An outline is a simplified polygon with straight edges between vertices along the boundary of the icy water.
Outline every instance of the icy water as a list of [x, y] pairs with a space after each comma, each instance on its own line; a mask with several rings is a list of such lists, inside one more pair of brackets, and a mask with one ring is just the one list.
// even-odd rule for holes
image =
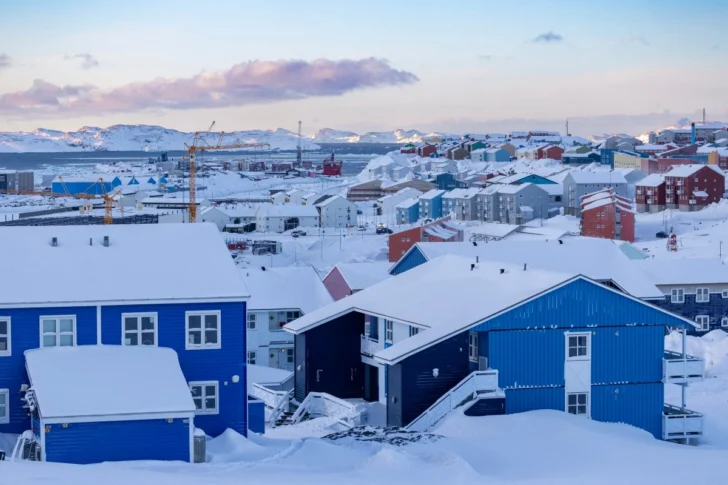
[[[148, 161], [150, 157], [157, 158], [159, 153], [141, 152], [71, 152], [49, 153], [0, 153], [0, 169], [41, 171], [50, 167], [75, 167], [92, 166], [100, 163], [127, 162], [141, 162]], [[304, 153], [303, 159], [319, 163], [333, 152], [338, 160], [343, 160], [343, 176], [352, 176], [358, 174], [370, 159], [398, 148], [398, 145], [369, 144], [320, 144], [323, 148], [317, 152]], [[204, 155], [203, 160], [226, 160], [246, 158], [270, 161], [275, 160], [295, 160], [295, 152], [276, 152], [272, 153], [250, 152], [217, 152]], [[188, 153], [181, 151], [171, 151], [167, 154], [172, 158], [180, 158]]]

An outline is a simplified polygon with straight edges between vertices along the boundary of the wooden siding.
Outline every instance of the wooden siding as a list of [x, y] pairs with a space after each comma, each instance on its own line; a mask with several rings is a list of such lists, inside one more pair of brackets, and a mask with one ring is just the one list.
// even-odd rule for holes
[[656, 438], [661, 439], [662, 423], [662, 414], [664, 403], [664, 386], [660, 383], [630, 385], [626, 384], [614, 385], [592, 386], [591, 391], [592, 404], [591, 409], [592, 418], [599, 421], [624, 423], [632, 425], [650, 432]]
[[334, 300], [337, 301], [352, 294], [352, 291], [349, 285], [337, 267], [334, 267], [323, 280], [324, 285]]
[[562, 411], [565, 409], [565, 396], [563, 387], [546, 387], [544, 388], [532, 388], [514, 389], [506, 390], [506, 414], [510, 414], [547, 409]]
[[415, 247], [395, 264], [390, 270], [390, 275], [397, 275], [405, 272], [427, 262], [427, 260], [423, 253], [420, 251], [419, 247]]

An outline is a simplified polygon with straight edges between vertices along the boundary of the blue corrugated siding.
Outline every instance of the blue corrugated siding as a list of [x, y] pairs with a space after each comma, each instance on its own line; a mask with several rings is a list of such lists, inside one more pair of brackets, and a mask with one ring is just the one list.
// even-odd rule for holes
[[83, 194], [81, 193], [92, 195], [100, 195], [104, 193], [104, 188], [107, 193], [112, 191], [113, 187], [111, 182], [104, 182], [102, 189], [102, 184], [98, 183], [94, 180], [78, 182], [65, 182], [65, 186], [59, 182], [52, 182], [51, 187], [52, 192], [61, 194], [66, 193], [66, 188], [70, 195]]
[[616, 385], [592, 386], [591, 396], [592, 400], [591, 415], [593, 419], [605, 422], [617, 422], [629, 424], [646, 430], [661, 440], [662, 423], [661, 419], [664, 402], [664, 386], [660, 383], [652, 384]]
[[[696, 294], [685, 294], [685, 302], [680, 304], [671, 303], [670, 296], [666, 296], [663, 300], [650, 300], [649, 302], [657, 306], [694, 321], [696, 316], [701, 315], [710, 315], [710, 330], [720, 329], [727, 330], [721, 326], [721, 318], [728, 315], [728, 298], [723, 298], [720, 293], [712, 293], [708, 302], [696, 302]], [[705, 333], [697, 330], [693, 327], [688, 327], [688, 333], [692, 335], [701, 335]]]
[[397, 275], [405, 272], [427, 262], [426, 258], [421, 251], [418, 246], [413, 246], [413, 248], [400, 259], [390, 270], [390, 274]]
[[[102, 344], [121, 345], [122, 313], [134, 313], [157, 312], [159, 346], [172, 348], [177, 351], [181, 368], [187, 381], [218, 381], [219, 397], [219, 414], [202, 414], [195, 417], [195, 424], [211, 436], [217, 436], [229, 427], [242, 434], [247, 433], [246, 379], [245, 338], [245, 303], [209, 303], [185, 304], [108, 306], [102, 308]], [[213, 350], [185, 350], [185, 311], [219, 310], [221, 314], [221, 349]], [[235, 375], [239, 376], [239, 383], [233, 383], [231, 379]]]
[[603, 327], [592, 329], [592, 384], [635, 383], [644, 383], [661, 382], [662, 376], [662, 361], [664, 353], [664, 345], [665, 327], [659, 326], [632, 326], [630, 327]]
[[477, 331], [546, 328], [566, 328], [607, 325], [612, 326], [645, 325], [683, 326], [684, 322], [671, 314], [656, 310], [653, 306], [629, 298], [622, 294], [608, 289], [603, 285], [582, 279], [578, 279], [561, 287], [502, 314], [475, 327]]
[[96, 344], [96, 307], [72, 307], [70, 308], [42, 308], [0, 309], [0, 317], [11, 317], [11, 356], [5, 357], [0, 357], [0, 389], [10, 389], [10, 422], [6, 424], [0, 424], [0, 433], [21, 433], [29, 428], [29, 419], [24, 409], [19, 392], [21, 385], [30, 383], [25, 370], [24, 350], [38, 348], [40, 341], [40, 316], [76, 315], [77, 342], [79, 345]]
[[485, 398], [479, 399], [470, 404], [465, 404], [466, 408], [464, 412], [465, 416], [481, 416], [500, 415], [505, 414], [505, 398]]
[[506, 390], [506, 414], [511, 414], [536, 410], [550, 409], [555, 410], [564, 411], [565, 407], [563, 387], [556, 387], [552, 388], [538, 388], [516, 389]]
[[265, 433], [265, 403], [260, 400], [248, 397], [248, 414], [249, 430], [256, 433], [263, 434]]
[[532, 330], [530, 331], [507, 331], [489, 332], [489, 359], [490, 367], [499, 371], [499, 384], [501, 388], [564, 386], [564, 357], [565, 339], [563, 330]]
[[151, 420], [81, 423], [69, 423], [67, 428], [63, 428], [61, 424], [46, 425], [45, 442], [46, 461], [79, 464], [87, 464], [108, 461], [149, 460], [173, 460], [190, 461], [190, 420], [175, 419], [169, 424], [166, 419]]

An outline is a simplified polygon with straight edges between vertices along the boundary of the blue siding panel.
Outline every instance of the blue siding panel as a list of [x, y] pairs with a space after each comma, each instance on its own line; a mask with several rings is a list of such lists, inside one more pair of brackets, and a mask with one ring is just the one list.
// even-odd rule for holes
[[[685, 303], [671, 303], [669, 295], [660, 300], [650, 300], [649, 303], [694, 321], [696, 316], [701, 315], [706, 315], [710, 316], [710, 330], [721, 329], [726, 330], [721, 324], [721, 318], [728, 316], [728, 298], [723, 298], [721, 293], [710, 293], [708, 302], [696, 302], [696, 294], [684, 294]], [[702, 335], [707, 332], [697, 330], [693, 327], [688, 327], [688, 334], [693, 335]]]
[[109, 461], [148, 460], [177, 460], [190, 462], [190, 420], [174, 419], [171, 424], [165, 419], [150, 420], [78, 423], [69, 423], [66, 429], [60, 424], [46, 425], [45, 441], [46, 461], [79, 464], [88, 464]]
[[661, 382], [662, 376], [662, 361], [664, 353], [664, 345], [665, 327], [659, 326], [633, 326], [631, 327], [600, 327], [592, 330], [592, 384], [637, 383], [654, 383]]
[[66, 182], [63, 184], [57, 181], [51, 183], [51, 191], [54, 193], [58, 193], [62, 194], [67, 192], [71, 195], [82, 194], [97, 195], [101, 195], [105, 192], [108, 193], [113, 191], [112, 182], [104, 182], [103, 185], [95, 180], [88, 180], [90, 181], [72, 182]]
[[[499, 371], [499, 387], [505, 388], [564, 386], [564, 361], [565, 343], [564, 330], [523, 330], [521, 331], [497, 331], [489, 332], [489, 363], [490, 367]], [[481, 336], [486, 332], [480, 332]]]
[[636, 384], [592, 386], [592, 400], [591, 417], [599, 421], [625, 423], [648, 431], [657, 438], [661, 440], [662, 420], [662, 413], [664, 402], [664, 387], [660, 382], [651, 384]]
[[399, 260], [390, 270], [390, 274], [394, 275], [398, 275], [423, 264], [427, 262], [426, 258], [419, 248], [416, 244], [412, 249]]
[[481, 416], [500, 415], [505, 414], [505, 397], [499, 398], [484, 398], [478, 399], [471, 403], [465, 405], [466, 408], [463, 413], [467, 416]]
[[565, 395], [563, 387], [554, 387], [552, 388], [536, 388], [514, 389], [506, 390], [506, 414], [511, 414], [536, 410], [551, 409], [553, 410], [564, 411], [565, 407]]
[[248, 414], [249, 430], [256, 433], [263, 434], [265, 433], [265, 403], [262, 401], [248, 396]]

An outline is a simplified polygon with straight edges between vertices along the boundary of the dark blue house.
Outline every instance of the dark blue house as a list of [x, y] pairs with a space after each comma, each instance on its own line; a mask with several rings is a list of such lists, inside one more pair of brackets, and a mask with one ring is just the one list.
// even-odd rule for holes
[[[246, 343], [245, 326], [247, 290], [215, 227], [207, 224], [166, 224], [154, 225], [16, 227], [0, 229], [0, 250], [6, 257], [5, 272], [16, 276], [4, 280], [0, 294], [0, 398], [4, 397], [5, 405], [0, 407], [0, 433], [19, 433], [31, 428], [22, 398], [29, 385], [24, 352], [39, 348], [96, 345], [165, 347], [176, 351], [180, 367], [196, 408], [193, 425], [213, 437], [230, 428], [245, 435], [248, 429], [245, 354]], [[128, 439], [128, 446], [119, 447], [113, 459], [138, 459], [137, 455], [129, 455], [140, 441], [153, 440], [158, 433], [151, 424], [147, 431], [137, 430], [133, 438], [108, 428], [108, 441]], [[130, 270], [130, 262], [141, 258], [156, 266], [166, 261], [163, 277], [154, 273], [140, 275]], [[194, 254], [194, 264], [183, 263]], [[64, 461], [84, 460], [78, 457]]]
[[462, 188], [467, 187], [467, 184], [461, 181], [455, 179], [454, 175], [450, 173], [441, 173], [436, 176], [434, 182], [438, 190], [443, 190], [448, 191], [457, 188]]
[[499, 262], [475, 262], [471, 258], [443, 256], [295, 320], [284, 328], [295, 335], [296, 356], [295, 393], [298, 400], [311, 392], [328, 393], [341, 398], [362, 398], [382, 403], [386, 408], [386, 425], [425, 431], [457, 406], [464, 405], [469, 415], [507, 414], [548, 408], [600, 421], [626, 423], [644, 429], [659, 439], [678, 440], [702, 435], [702, 415], [686, 409], [684, 401], [677, 406], [665, 403], [664, 384], [686, 384], [703, 378], [703, 362], [683, 354], [665, 352], [664, 337], [669, 330], [694, 326], [692, 322], [626, 294], [613, 287], [578, 274], [555, 272]]

